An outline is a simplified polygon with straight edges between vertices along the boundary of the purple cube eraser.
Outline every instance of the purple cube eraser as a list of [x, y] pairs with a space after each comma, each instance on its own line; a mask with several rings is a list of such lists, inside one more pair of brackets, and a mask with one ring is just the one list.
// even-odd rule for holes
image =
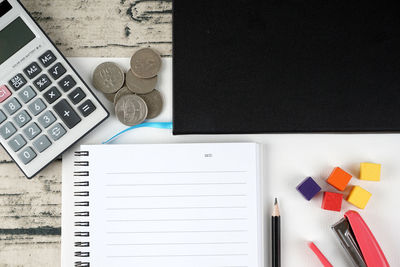
[[314, 181], [312, 177], [308, 177], [300, 183], [296, 188], [308, 201], [312, 199], [320, 190], [321, 192], [321, 187]]

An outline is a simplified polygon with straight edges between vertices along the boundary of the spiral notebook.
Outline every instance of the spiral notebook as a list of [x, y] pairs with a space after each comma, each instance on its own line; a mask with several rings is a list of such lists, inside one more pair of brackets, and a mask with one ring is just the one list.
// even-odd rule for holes
[[72, 156], [65, 157], [63, 163], [62, 266], [138, 266], [142, 267], [225, 266], [263, 266], [263, 226], [262, 219], [260, 150], [259, 145], [252, 143], [227, 143], [211, 144], [202, 144], [105, 145], [84, 145]]

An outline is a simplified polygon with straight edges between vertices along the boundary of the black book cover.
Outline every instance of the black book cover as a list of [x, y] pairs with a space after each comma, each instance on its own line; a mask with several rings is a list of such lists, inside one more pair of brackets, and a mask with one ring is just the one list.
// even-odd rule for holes
[[173, 59], [174, 66], [173, 105], [174, 134], [214, 134], [237, 133], [293, 132], [387, 132], [400, 130], [400, 5], [394, 1], [367, 1], [275, 0], [204, 0], [198, 1], [174, 0]]

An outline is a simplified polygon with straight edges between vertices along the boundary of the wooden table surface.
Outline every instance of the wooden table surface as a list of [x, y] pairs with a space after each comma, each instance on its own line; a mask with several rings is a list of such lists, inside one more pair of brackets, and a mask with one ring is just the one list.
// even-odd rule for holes
[[[160, 51], [163, 56], [172, 56], [172, 0], [161, 1], [139, 0], [21, 0], [25, 6], [63, 53], [69, 57], [130, 57], [136, 48], [150, 46]], [[60, 266], [61, 232], [61, 160], [55, 161], [30, 181], [26, 179], [2, 148], [0, 148], [0, 266]]]

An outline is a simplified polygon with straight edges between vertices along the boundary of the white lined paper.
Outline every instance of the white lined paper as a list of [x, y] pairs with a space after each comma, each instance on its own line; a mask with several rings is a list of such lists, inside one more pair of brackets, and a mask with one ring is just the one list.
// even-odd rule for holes
[[249, 143], [235, 144], [192, 144], [83, 146], [82, 150], [89, 151], [90, 199], [90, 261], [95, 266], [141, 266], [145, 267], [162, 266], [261, 266], [260, 243], [260, 181], [258, 166], [258, 145]]

